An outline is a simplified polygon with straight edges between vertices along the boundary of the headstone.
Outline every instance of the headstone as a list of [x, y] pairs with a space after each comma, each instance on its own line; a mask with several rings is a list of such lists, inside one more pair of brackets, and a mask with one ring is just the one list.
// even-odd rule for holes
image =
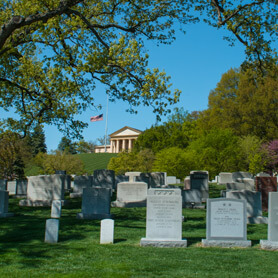
[[175, 176], [167, 176], [167, 183], [168, 185], [172, 184], [176, 184], [177, 183], [176, 178]]
[[[152, 172], [150, 173], [142, 173], [141, 172], [140, 177], [144, 177], [148, 179], [148, 187], [155, 188], [160, 187], [166, 185], [166, 181], [167, 175], [165, 172]], [[137, 177], [137, 181], [140, 181], [147, 182], [143, 179], [144, 180], [138, 180], [138, 178]]]
[[234, 181], [232, 177], [232, 173], [226, 172], [223, 172], [219, 173], [219, 184], [223, 184], [235, 182]]
[[84, 188], [83, 190], [82, 201], [82, 209], [81, 213], [77, 213], [77, 218], [80, 219], [101, 219], [112, 218], [112, 215], [110, 213], [111, 192], [111, 188], [96, 187], [93, 187], [89, 188]]
[[256, 177], [256, 191], [257, 191], [261, 192], [262, 198], [262, 207], [263, 211], [267, 211], [268, 209], [268, 196], [269, 192], [277, 192], [277, 182], [276, 177]]
[[270, 177], [270, 175], [269, 174], [264, 172], [261, 172], [256, 175], [258, 177]]
[[190, 190], [183, 190], [182, 193], [183, 207], [186, 208], [205, 208], [205, 205], [202, 204], [202, 194], [201, 190], [196, 189], [192, 189]]
[[194, 189], [200, 190], [202, 194], [202, 199], [205, 203], [206, 200], [209, 196], [209, 185], [208, 187], [209, 176], [207, 171], [191, 171], [190, 174], [190, 186], [191, 190]]
[[13, 216], [14, 215], [13, 213], [9, 213], [8, 210], [9, 196], [9, 192], [7, 191], [0, 190], [0, 218], [4, 218]]
[[114, 220], [110, 219], [103, 219], [105, 220], [101, 220], [101, 225], [100, 240], [100, 244], [109, 244], [114, 242]]
[[129, 181], [128, 182], [124, 182], [118, 183], [117, 190], [117, 197], [116, 201], [115, 201], [110, 204], [114, 207], [142, 207], [146, 206], [146, 201], [148, 185], [146, 183], [142, 182], [137, 182], [135, 181], [137, 176], [140, 176], [141, 172], [127, 172], [125, 175], [129, 177]]
[[48, 219], [46, 220], [45, 237], [45, 242], [48, 243], [56, 243], [58, 242], [59, 228], [59, 219]]
[[54, 200], [52, 201], [51, 212], [51, 218], [60, 218], [61, 216], [62, 204], [61, 200]]
[[246, 201], [244, 200], [232, 199], [218, 198], [216, 199], [207, 199], [206, 239], [202, 239], [202, 245], [205, 246], [233, 247], [250, 247], [252, 242], [247, 240], [247, 222], [246, 211]]
[[7, 189], [7, 180], [5, 179], [0, 179], [0, 190], [6, 191]]
[[70, 198], [74, 198], [81, 197], [83, 192], [84, 187], [85, 188], [89, 188], [92, 187], [93, 181], [93, 177], [91, 176], [75, 176], [74, 178], [74, 182], [73, 193], [70, 193]]
[[27, 195], [27, 191], [28, 181], [27, 179], [25, 180], [16, 180], [16, 195], [19, 196], [23, 196]]
[[267, 224], [267, 217], [263, 217], [262, 215], [261, 194], [260, 192], [256, 192], [248, 190], [238, 190], [236, 191], [227, 191], [226, 194], [226, 198], [233, 199], [237, 199], [246, 200], [247, 224]]
[[254, 191], [255, 189], [254, 183], [253, 179], [252, 182], [248, 180], [244, 179], [244, 180], [241, 181], [243, 182], [236, 182], [230, 183], [226, 183], [226, 189], [229, 190], [247, 190]]
[[9, 195], [15, 195], [16, 193], [16, 181], [8, 181], [7, 184], [7, 190], [9, 193]]
[[234, 172], [232, 173], [232, 177], [233, 181], [238, 181], [238, 179], [249, 178], [249, 179], [253, 179], [253, 175], [252, 174], [248, 172], [238, 171], [239, 172]]
[[269, 192], [269, 200], [268, 205], [269, 203], [268, 216], [268, 220], [269, 218], [268, 225], [268, 239], [266, 240], [260, 240], [260, 244], [262, 249], [274, 250], [278, 250], [278, 192]]
[[111, 188], [109, 189], [114, 190], [116, 189], [115, 184], [115, 173], [113, 170], [109, 170], [104, 169], [100, 170], [95, 170], [93, 176], [93, 185], [94, 187], [98, 187]]
[[64, 175], [53, 174], [55, 175], [50, 175], [34, 176], [28, 177], [27, 198], [19, 202], [19, 205], [24, 206], [51, 206], [53, 200], [64, 200]]
[[184, 190], [190, 190], [191, 189], [190, 184], [190, 176], [187, 176], [184, 180]]
[[179, 188], [173, 189], [172, 188], [166, 189], [158, 189], [152, 188], [148, 190], [147, 203], [146, 237], [141, 239], [140, 245], [143, 246], [170, 247], [187, 247], [187, 240], [182, 240], [182, 202], [181, 191]]

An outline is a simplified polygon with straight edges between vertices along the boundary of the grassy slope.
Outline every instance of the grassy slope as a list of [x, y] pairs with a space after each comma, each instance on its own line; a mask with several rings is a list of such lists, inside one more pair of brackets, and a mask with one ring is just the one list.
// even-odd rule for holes
[[83, 154], [78, 154], [79, 157], [83, 162], [85, 166], [85, 169], [87, 173], [92, 174], [94, 170], [101, 169], [106, 169], [110, 159], [113, 157], [117, 156], [117, 154], [107, 153], [94, 153], [88, 154], [90, 153], [85, 153]]
[[[76, 220], [76, 213], [81, 211], [81, 199], [71, 200], [70, 204], [63, 208], [60, 223], [59, 244], [48, 244], [44, 243], [45, 220], [50, 218], [50, 208], [22, 208], [18, 206], [18, 200], [10, 199], [10, 211], [16, 213], [15, 217], [6, 219], [0, 219], [0, 277], [161, 277], [253, 277], [278, 277], [277, 260], [278, 252], [260, 250], [258, 245], [260, 239], [267, 239], [267, 225], [248, 225], [248, 239], [252, 240], [253, 246], [247, 249], [200, 248], [201, 239], [206, 237], [205, 210], [183, 209], [183, 215], [187, 218], [183, 225], [183, 237], [188, 240], [188, 248], [165, 248], [139, 247], [140, 238], [145, 237], [146, 208], [111, 208], [111, 212], [115, 215], [115, 245], [99, 245], [99, 239], [100, 221], [94, 220]], [[214, 194], [219, 193], [218, 188], [213, 187]]]
[[[86, 153], [82, 154], [77, 154], [77, 156], [81, 159], [85, 166], [85, 170], [87, 174], [92, 174], [94, 170], [99, 169], [106, 169], [110, 159], [113, 157], [117, 156], [117, 154], [103, 153]], [[30, 176], [39, 175], [39, 172], [40, 168], [30, 163], [25, 169], [25, 174], [26, 176]]]

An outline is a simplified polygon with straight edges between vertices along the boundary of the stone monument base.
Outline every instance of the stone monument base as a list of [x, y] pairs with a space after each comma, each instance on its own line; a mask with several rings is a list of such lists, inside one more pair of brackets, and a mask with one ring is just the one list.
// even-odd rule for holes
[[86, 219], [97, 220], [108, 219], [112, 219], [113, 217], [113, 215], [111, 214], [85, 214], [81, 212], [82, 213], [77, 213], [77, 219]]
[[278, 241], [261, 240], [260, 240], [260, 243], [261, 249], [272, 250], [278, 250]]
[[[19, 201], [19, 206], [23, 206], [36, 207], [49, 207], [47, 206], [51, 207], [52, 203], [53, 200], [32, 200], [24, 199]], [[68, 202], [64, 200], [61, 200], [61, 202], [62, 206], [66, 204]]]
[[122, 202], [117, 200], [113, 202], [111, 202], [111, 207], [130, 208], [137, 207], [146, 207], [146, 200], [139, 202]]
[[212, 240], [202, 239], [202, 246], [205, 247], [225, 247], [229, 248], [234, 247], [240, 247], [242, 248], [251, 247], [251, 241], [249, 240]]
[[248, 217], [247, 220], [247, 224], [268, 224], [268, 218], [266, 217], [260, 216], [256, 216], [258, 217]]
[[8, 213], [10, 212], [6, 213], [0, 213], [0, 218], [4, 218], [13, 217], [14, 215], [14, 213]]
[[152, 239], [142, 238], [140, 242], [140, 246], [144, 246], [163, 247], [171, 247], [175, 248], [180, 247], [184, 248], [187, 247], [187, 241], [186, 239], [180, 240], [170, 240], [156, 239]]

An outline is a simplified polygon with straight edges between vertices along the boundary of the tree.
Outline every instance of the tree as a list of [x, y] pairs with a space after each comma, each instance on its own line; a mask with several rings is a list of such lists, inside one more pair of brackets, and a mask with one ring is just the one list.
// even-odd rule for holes
[[65, 152], [71, 154], [76, 154], [77, 152], [76, 147], [76, 143], [73, 143], [70, 138], [63, 136], [65, 137], [62, 137], [60, 142], [58, 146], [58, 150], [62, 152]]
[[153, 126], [142, 133], [135, 142], [134, 150], [138, 151], [146, 148], [151, 150], [155, 153], [159, 153], [162, 149], [171, 147], [186, 148], [189, 144], [189, 142], [193, 140], [196, 136], [196, 132], [195, 128], [196, 126], [196, 122], [189, 113], [185, 111], [181, 108], [182, 109], [176, 109], [175, 112], [168, 117], [168, 121], [160, 125]]
[[94, 148], [95, 150], [96, 143], [95, 143], [91, 141], [90, 141], [81, 140], [76, 143], [76, 149], [77, 153], [94, 153]]
[[154, 153], [150, 150], [146, 149], [139, 152], [123, 152], [119, 153], [117, 157], [115, 157], [111, 158], [108, 165], [108, 169], [113, 170], [114, 170], [117, 175], [132, 171], [145, 172], [151, 172], [153, 163], [155, 158]]
[[83, 162], [75, 155], [57, 150], [53, 154], [39, 153], [35, 158], [35, 163], [40, 169], [40, 173], [43, 174], [54, 174], [58, 170], [64, 170], [70, 175], [80, 175], [85, 173], [85, 170]]
[[185, 176], [189, 174], [190, 170], [193, 170], [189, 167], [192, 167], [189, 160], [186, 158], [185, 154], [185, 150], [177, 147], [173, 147], [165, 149], [164, 149], [160, 151], [160, 152], [156, 154], [156, 158], [153, 165], [153, 171], [162, 172], [167, 172], [167, 175], [171, 176], [175, 176], [180, 179], [185, 178]]
[[158, 117], [169, 112], [167, 105], [177, 103], [180, 94], [178, 90], [171, 92], [168, 75], [156, 69], [148, 69], [148, 57], [144, 44], [144, 40], [154, 40], [158, 43], [171, 43], [175, 38], [175, 23], [179, 22], [181, 27], [185, 24], [199, 21], [198, 15], [208, 23], [217, 28], [226, 28], [231, 34], [228, 40], [236, 39], [246, 46], [246, 56], [262, 65], [262, 61], [269, 61], [273, 59], [272, 43], [276, 38], [277, 1], [265, 0], [251, 1], [241, 0], [237, 1], [171, 0], [142, 0], [138, 1], [114, 0], [97, 1], [93, 0], [74, 0], [46, 1], [32, 0], [20, 1], [0, 0], [0, 89], [1, 107], [6, 110], [13, 107], [21, 120], [5, 119], [6, 126], [25, 133], [38, 123], [55, 124], [61, 130], [67, 131], [68, 135], [78, 136], [80, 132], [87, 124], [76, 119], [75, 116], [91, 106], [96, 106], [92, 92], [99, 83], [105, 84], [110, 101], [121, 99], [130, 103], [130, 112], [136, 112], [136, 106], [141, 104], [151, 106]]
[[208, 130], [215, 127], [232, 129], [235, 134], [242, 136], [253, 135], [265, 140], [272, 140], [278, 137], [278, 112], [277, 108], [278, 98], [278, 66], [276, 65], [263, 76], [253, 69], [244, 70], [243, 68], [239, 69], [232, 69], [223, 75], [216, 88], [212, 90], [209, 96], [209, 106], [207, 110], [201, 113], [198, 123], [200, 129]]
[[43, 129], [41, 125], [36, 125], [33, 131], [28, 134], [25, 139], [31, 150], [33, 156], [36, 156], [39, 152], [46, 153], [47, 149], [47, 147], [45, 141], [45, 135]]
[[266, 155], [266, 161], [265, 165], [267, 170], [271, 173], [273, 174], [274, 172], [277, 176], [278, 168], [278, 139], [274, 139], [276, 140], [273, 140], [264, 144], [263, 143], [262, 150]]
[[30, 151], [24, 140], [20, 140], [19, 134], [9, 131], [7, 131], [0, 134], [0, 179], [20, 179], [25, 177], [24, 170], [26, 162], [30, 160]]

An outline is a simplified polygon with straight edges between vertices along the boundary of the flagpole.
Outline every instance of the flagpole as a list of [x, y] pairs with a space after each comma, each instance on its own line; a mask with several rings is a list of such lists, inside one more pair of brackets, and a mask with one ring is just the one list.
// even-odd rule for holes
[[107, 102], [106, 113], [106, 117], [105, 132], [105, 154], [107, 151], [107, 130], [108, 116], [108, 104], [109, 100], [108, 95], [107, 93]]

